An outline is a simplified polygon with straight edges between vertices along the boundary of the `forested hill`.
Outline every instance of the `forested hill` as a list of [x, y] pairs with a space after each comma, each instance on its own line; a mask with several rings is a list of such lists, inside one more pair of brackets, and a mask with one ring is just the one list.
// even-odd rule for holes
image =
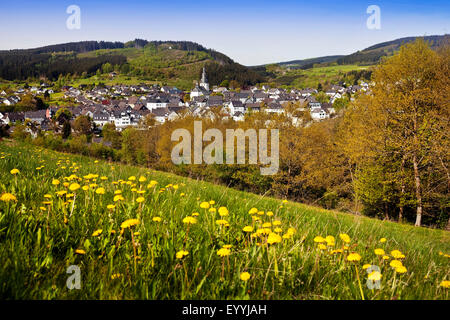
[[210, 83], [215, 85], [226, 79], [231, 80], [236, 80], [243, 85], [249, 85], [263, 80], [261, 76], [234, 61], [222, 53], [206, 48], [199, 44], [187, 41], [150, 41], [138, 39], [126, 42], [84, 41], [45, 46], [40, 48], [7, 50], [0, 51], [0, 78], [10, 80], [46, 77], [53, 81], [60, 75], [73, 74], [88, 76], [94, 74], [106, 64], [112, 65], [112, 69], [131, 76], [138, 76], [145, 78], [166, 81], [175, 79], [189, 83], [198, 78], [202, 67], [206, 65]]
[[[401, 45], [415, 41], [418, 37], [406, 37], [391, 41], [380, 43], [367, 48], [361, 51], [358, 51], [352, 54], [337, 59], [337, 64], [352, 64], [369, 65], [378, 63], [382, 57], [391, 56], [398, 51]], [[436, 49], [442, 45], [445, 41], [449, 41], [450, 35], [435, 35], [431, 36], [427, 36], [421, 37], [429, 43], [432, 49]]]

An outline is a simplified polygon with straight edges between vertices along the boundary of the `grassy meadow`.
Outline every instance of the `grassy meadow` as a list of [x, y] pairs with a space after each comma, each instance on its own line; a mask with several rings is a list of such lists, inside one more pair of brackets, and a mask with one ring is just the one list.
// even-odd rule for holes
[[[450, 232], [416, 227], [331, 211], [244, 192], [149, 169], [118, 164], [81, 156], [65, 154], [3, 139], [0, 144], [0, 298], [5, 299], [367, 299], [449, 299]], [[66, 287], [67, 267], [77, 265], [81, 272], [81, 289], [70, 290]]]

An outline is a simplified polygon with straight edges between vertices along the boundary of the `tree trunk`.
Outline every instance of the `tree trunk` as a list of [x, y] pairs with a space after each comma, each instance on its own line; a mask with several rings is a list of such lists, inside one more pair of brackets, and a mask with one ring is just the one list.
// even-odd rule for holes
[[413, 165], [414, 169], [415, 185], [416, 192], [417, 208], [416, 219], [415, 226], [419, 226], [421, 225], [422, 211], [422, 207], [421, 186], [421, 182], [419, 174], [419, 170], [418, 166], [416, 153], [414, 151], [413, 156]]
[[404, 210], [404, 206], [405, 188], [406, 188], [405, 185], [404, 172], [405, 156], [402, 157], [401, 168], [401, 205], [399, 209], [399, 213], [398, 220], [399, 223], [402, 222]]

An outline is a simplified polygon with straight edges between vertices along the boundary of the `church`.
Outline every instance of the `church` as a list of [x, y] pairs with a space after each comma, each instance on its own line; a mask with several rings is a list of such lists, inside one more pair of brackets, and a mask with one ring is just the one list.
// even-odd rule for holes
[[203, 67], [202, 75], [200, 83], [196, 83], [196, 85], [194, 89], [190, 92], [190, 97], [191, 99], [195, 97], [204, 96], [208, 96], [209, 94], [209, 84], [207, 79], [205, 67]]

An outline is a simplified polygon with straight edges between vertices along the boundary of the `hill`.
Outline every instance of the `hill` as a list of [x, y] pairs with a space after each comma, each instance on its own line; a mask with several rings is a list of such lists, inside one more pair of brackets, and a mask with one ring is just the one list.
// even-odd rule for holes
[[60, 44], [31, 49], [0, 51], [0, 77], [9, 80], [46, 77], [51, 80], [57, 79], [60, 75], [75, 74], [79, 76], [86, 77], [93, 75], [98, 71], [110, 71], [115, 70], [125, 75], [138, 77], [142, 80], [153, 80], [169, 82], [176, 82], [183, 86], [191, 87], [193, 81], [199, 79], [202, 67], [206, 65], [210, 83], [215, 86], [225, 79], [238, 81], [242, 85], [249, 85], [263, 80], [261, 76], [234, 61], [222, 53], [204, 47], [199, 44], [187, 41], [150, 41], [137, 39], [124, 43], [118, 42], [88, 41]]
[[[0, 257], [2, 262], [0, 296], [5, 299], [310, 299], [448, 299], [448, 268], [450, 245], [448, 232], [388, 222], [326, 210], [249, 193], [156, 171], [146, 168], [121, 165], [79, 156], [60, 153], [5, 140], [0, 146], [0, 171], [3, 178], [0, 183]], [[71, 265], [79, 266], [82, 274], [82, 290], [66, 290], [67, 267]], [[369, 289], [365, 284], [371, 268], [378, 268], [382, 275], [379, 288]]]

